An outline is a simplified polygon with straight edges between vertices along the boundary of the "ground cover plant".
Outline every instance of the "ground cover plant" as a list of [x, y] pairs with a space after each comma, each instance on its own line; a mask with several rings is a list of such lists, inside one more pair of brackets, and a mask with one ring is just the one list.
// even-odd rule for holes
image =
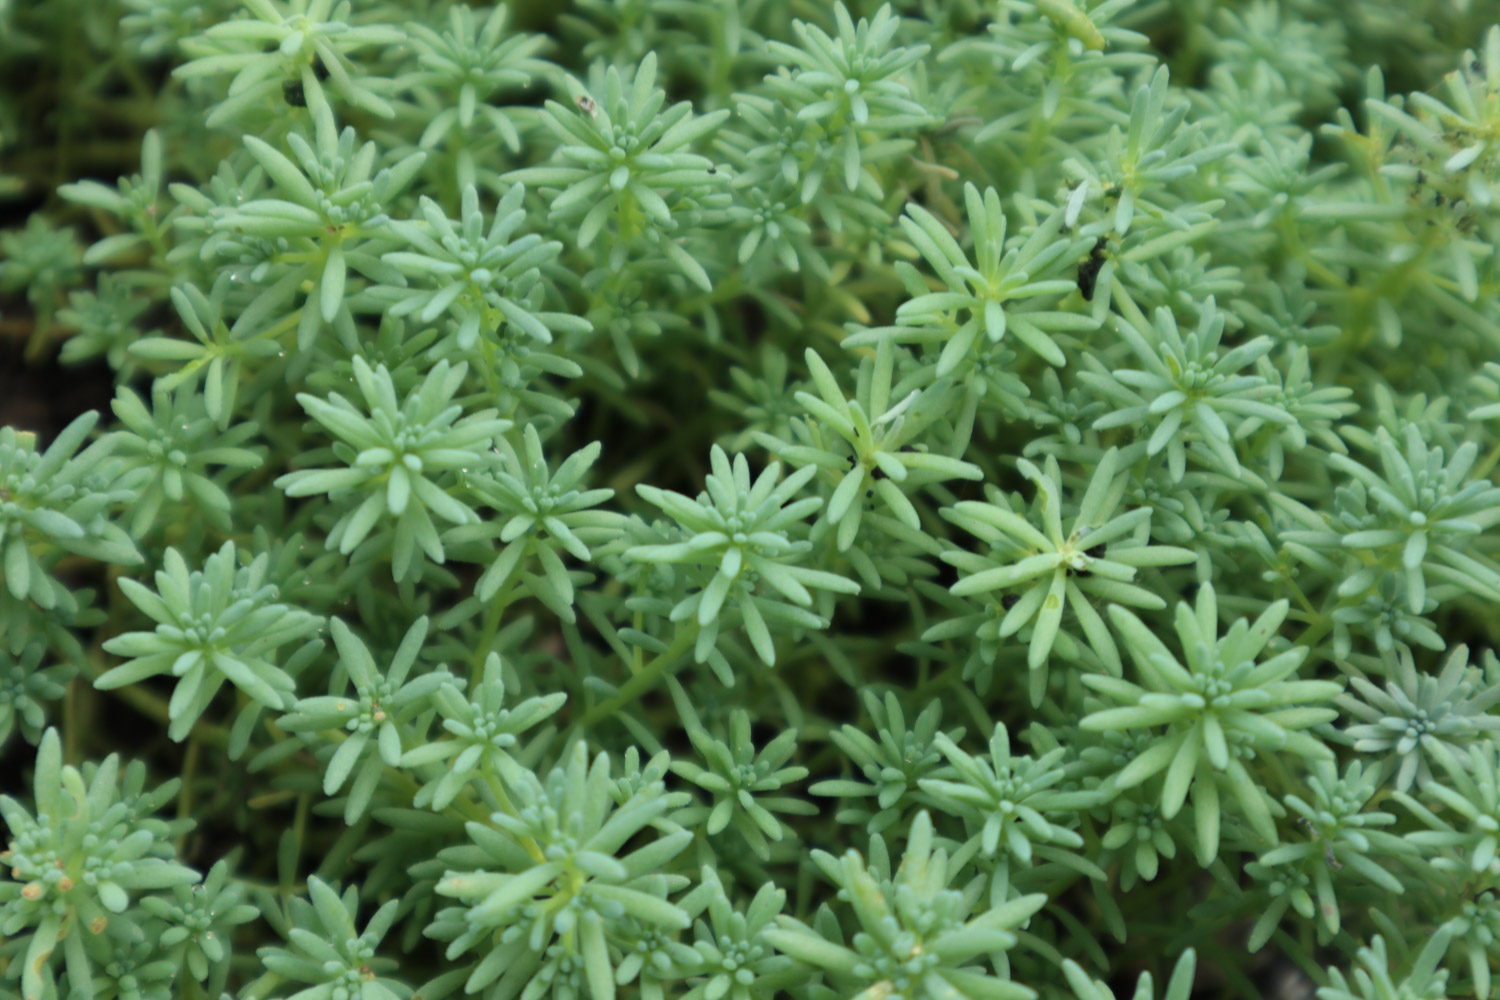
[[0, 0], [0, 784], [0, 1000], [223, 997], [310, 1000], [958, 1000], [1273, 997], [1367, 1000], [1493, 996], [1500, 952], [1500, 191], [1500, 5], [1489, 0], [582, 0], [475, 6], [441, 0]]

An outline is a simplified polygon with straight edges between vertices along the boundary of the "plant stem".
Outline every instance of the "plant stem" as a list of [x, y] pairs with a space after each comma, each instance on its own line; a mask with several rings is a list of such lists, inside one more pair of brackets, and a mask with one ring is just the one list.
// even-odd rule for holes
[[[192, 819], [192, 786], [200, 756], [202, 740], [196, 732], [189, 741], [183, 764], [181, 779], [182, 783], [177, 805], [178, 819]], [[178, 835], [175, 846], [175, 853], [179, 858], [183, 857], [187, 833]]]
[[616, 713], [654, 688], [676, 663], [695, 640], [699, 630], [695, 621], [679, 628], [670, 646], [646, 664], [641, 670], [622, 685], [616, 695], [588, 710], [579, 724], [586, 731], [606, 718]]
[[[517, 589], [513, 582], [504, 592], [491, 602], [486, 609], [480, 637], [469, 662], [471, 684], [477, 682], [498, 631], [503, 612], [514, 599]], [[520, 562], [512, 572], [512, 577], [519, 576]]]

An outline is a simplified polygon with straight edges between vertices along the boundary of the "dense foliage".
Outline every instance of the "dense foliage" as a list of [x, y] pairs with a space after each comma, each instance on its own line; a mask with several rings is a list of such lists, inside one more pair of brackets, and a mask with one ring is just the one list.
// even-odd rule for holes
[[1500, 932], [1500, 9], [1495, 0], [521, 0], [484, 9], [444, 0], [0, 0], [0, 335], [10, 351], [0, 405], [1, 1000], [195, 998], [582, 1000], [1025, 1000], [1293, 996], [1364, 1000], [1494, 996]]

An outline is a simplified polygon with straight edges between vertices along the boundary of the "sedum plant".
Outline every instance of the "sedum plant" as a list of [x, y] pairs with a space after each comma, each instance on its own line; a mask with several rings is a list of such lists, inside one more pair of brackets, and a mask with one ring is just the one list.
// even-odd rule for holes
[[[991, 545], [995, 555], [988, 558], [961, 549], [944, 555], [965, 574], [949, 590], [957, 596], [981, 595], [1004, 589], [1019, 589], [1001, 601], [998, 628], [982, 623], [979, 634], [993, 640], [1003, 639], [1031, 624], [1027, 663], [1032, 675], [1032, 700], [1039, 703], [1047, 681], [1046, 665], [1060, 630], [1065, 609], [1071, 606], [1080, 628], [1097, 657], [1111, 674], [1119, 675], [1122, 666], [1116, 644], [1090, 600], [1096, 597], [1116, 602], [1113, 606], [1157, 608], [1164, 606], [1154, 594], [1132, 583], [1139, 569], [1193, 562], [1193, 552], [1178, 547], [1135, 544], [1148, 532], [1152, 513], [1148, 507], [1116, 514], [1126, 484], [1119, 474], [1118, 451], [1104, 453], [1066, 531], [1063, 527], [1061, 476], [1056, 460], [1048, 459], [1045, 473], [1027, 459], [1018, 460], [1018, 469], [1036, 486], [1033, 520], [1013, 510], [1002, 495], [989, 504], [966, 500], [943, 512], [945, 517]], [[952, 630], [939, 628], [928, 634], [945, 635]]]
[[[63, 764], [61, 742], [56, 729], [49, 729], [39, 744], [36, 757], [34, 812], [8, 796], [0, 797], [0, 810], [9, 832], [8, 847], [1, 856], [11, 875], [0, 891], [0, 924], [6, 937], [25, 946], [18, 963], [23, 995], [36, 997], [56, 989], [56, 966], [65, 967], [68, 982], [87, 991], [94, 981], [95, 950], [85, 944], [86, 935], [102, 937], [108, 929], [114, 944], [101, 949], [106, 956], [146, 937], [139, 920], [145, 894], [192, 883], [197, 873], [175, 861], [169, 826], [135, 810], [135, 803], [122, 801], [118, 759], [112, 755], [87, 778], [78, 768]], [[157, 794], [160, 801], [169, 801], [174, 790], [170, 785]]]
[[977, 466], [951, 457], [904, 446], [924, 431], [926, 423], [944, 413], [942, 400], [949, 387], [937, 382], [924, 391], [914, 388], [903, 398], [892, 403], [894, 355], [890, 339], [880, 341], [873, 368], [860, 366], [859, 398], [848, 400], [825, 362], [809, 348], [805, 359], [819, 394], [798, 393], [796, 398], [809, 416], [792, 423], [793, 432], [802, 444], [789, 444], [762, 432], [757, 440], [772, 451], [799, 465], [810, 465], [833, 472], [836, 483], [823, 514], [836, 531], [839, 550], [849, 551], [862, 523], [866, 502], [877, 496], [886, 512], [909, 531], [921, 531], [921, 517], [906, 494], [917, 487], [956, 478], [980, 480], [984, 474]]
[[559, 140], [559, 165], [526, 168], [508, 175], [512, 181], [533, 183], [559, 191], [550, 204], [553, 220], [577, 220], [575, 241], [581, 248], [588, 247], [607, 225], [614, 251], [626, 251], [638, 239], [650, 239], [675, 268], [707, 291], [713, 284], [699, 261], [675, 241], [674, 202], [680, 211], [692, 205], [693, 195], [716, 183], [711, 162], [688, 147], [719, 125], [729, 112], [723, 110], [698, 116], [685, 101], [664, 109], [665, 92], [656, 87], [657, 57], [648, 52], [627, 85], [619, 71], [612, 67], [604, 76], [602, 87], [587, 89], [576, 80], [570, 83], [575, 108], [549, 101], [543, 121]]
[[442, 721], [441, 726], [452, 738], [430, 740], [402, 754], [397, 761], [403, 768], [423, 768], [431, 776], [411, 800], [414, 806], [444, 810], [474, 779], [502, 775], [513, 777], [523, 772], [510, 751], [518, 744], [517, 736], [560, 710], [566, 697], [558, 693], [544, 698], [532, 697], [505, 707], [505, 682], [500, 657], [490, 654], [467, 702], [462, 695], [463, 681], [450, 675], [428, 674], [440, 681], [430, 699]]
[[1065, 365], [1067, 359], [1050, 334], [1060, 330], [1091, 329], [1091, 320], [1065, 311], [1036, 309], [1034, 301], [1072, 292], [1077, 282], [1060, 273], [1088, 241], [1062, 238], [1063, 212], [1055, 211], [1031, 232], [1007, 241], [1007, 220], [998, 193], [991, 187], [981, 195], [971, 183], [963, 193], [974, 244], [972, 261], [940, 221], [920, 205], [910, 204], [901, 227], [947, 289], [917, 295], [901, 305], [895, 316], [902, 327], [914, 328], [912, 332], [898, 331], [891, 334], [905, 341], [942, 344], [934, 372], [940, 376], [958, 371], [979, 343], [998, 344], [1009, 332], [1053, 366]]
[[502, 990], [561, 986], [600, 1000], [616, 995], [612, 941], [645, 928], [685, 928], [689, 921], [682, 909], [663, 897], [672, 880], [658, 870], [685, 848], [692, 835], [683, 830], [653, 837], [617, 859], [622, 847], [681, 799], [664, 791], [660, 781], [643, 783], [616, 807], [609, 792], [609, 762], [602, 754], [590, 765], [583, 743], [568, 754], [566, 766], [552, 770], [544, 783], [525, 770], [511, 789], [524, 806], [491, 816], [491, 824], [469, 823], [472, 848], [454, 848], [438, 859], [461, 867], [447, 871], [435, 891], [457, 903], [439, 913], [428, 931], [449, 943], [446, 952], [450, 959], [477, 948], [480, 955], [463, 986], [470, 994], [498, 981]]
[[[404, 26], [409, 41], [417, 51], [416, 65], [397, 84], [410, 95], [417, 110], [435, 112], [426, 122], [418, 144], [424, 148], [449, 145], [461, 139], [480, 140], [484, 125], [495, 131], [511, 151], [518, 151], [521, 143], [513, 109], [496, 99], [505, 92], [527, 87], [534, 76], [549, 72], [550, 64], [534, 56], [548, 41], [539, 35], [506, 32], [510, 7], [497, 4], [480, 23], [469, 6], [453, 5], [445, 22], [410, 21]], [[467, 186], [475, 177], [474, 149], [468, 144], [457, 150], [457, 167]]]
[[0, 0], [0, 624], [0, 1000], [1075, 1000], [1300, 997], [1340, 1000], [1491, 997], [1500, 965], [1500, 254], [1500, 7], [1492, 0], [844, 0], [827, 4], [770, 0]]
[[1415, 782], [1433, 782], [1432, 756], [1441, 745], [1449, 756], [1464, 760], [1466, 747], [1473, 742], [1482, 748], [1485, 736], [1499, 727], [1487, 709], [1500, 699], [1500, 688], [1492, 684], [1476, 692], [1475, 686], [1486, 681], [1469, 663], [1468, 648], [1457, 646], [1439, 673], [1419, 673], [1410, 653], [1385, 661], [1387, 681], [1382, 691], [1363, 673], [1352, 672], [1348, 683], [1351, 690], [1338, 699], [1351, 721], [1360, 720], [1346, 729], [1356, 752], [1381, 754], [1387, 768], [1396, 768], [1393, 784], [1395, 791], [1408, 791]]
[[927, 124], [928, 111], [913, 98], [904, 73], [928, 51], [926, 46], [893, 45], [901, 21], [885, 3], [871, 20], [862, 19], [856, 24], [843, 3], [833, 8], [837, 37], [815, 25], [796, 19], [789, 25], [796, 44], [772, 39], [768, 44], [769, 54], [780, 59], [780, 70], [766, 79], [769, 92], [803, 125], [805, 140], [825, 148], [811, 163], [792, 162], [792, 179], [803, 175], [802, 200], [806, 201], [821, 182], [823, 173], [832, 168], [851, 192], [864, 182], [863, 158], [900, 153], [902, 143], [865, 138]]
[[329, 108], [322, 80], [331, 81], [339, 98], [378, 115], [391, 116], [391, 107], [367, 81], [363, 72], [348, 54], [368, 47], [400, 43], [406, 36], [391, 25], [352, 25], [348, 22], [354, 7], [346, 0], [244, 0], [243, 8], [248, 17], [222, 20], [181, 45], [194, 58], [182, 63], [175, 72], [186, 79], [234, 73], [225, 97], [207, 118], [210, 126], [266, 110], [265, 106], [279, 96], [288, 104], [316, 109]]
[[851, 850], [840, 859], [819, 851], [813, 858], [826, 877], [839, 886], [858, 927], [848, 946], [828, 939], [790, 917], [779, 918], [777, 928], [766, 935], [782, 952], [825, 971], [833, 983], [847, 983], [854, 995], [886, 993], [924, 998], [948, 995], [950, 991], [1010, 1000], [1026, 1000], [1033, 992], [970, 963], [976, 958], [1016, 946], [1013, 932], [1045, 899], [1039, 894], [1024, 896], [974, 914], [974, 901], [948, 884], [952, 877], [947, 850], [934, 848], [931, 816], [922, 811], [913, 822], [906, 850], [895, 873], [881, 844], [881, 858], [869, 866], [858, 852]]
[[192, 572], [177, 549], [168, 549], [152, 589], [135, 580], [121, 579], [120, 587], [138, 609], [156, 623], [154, 631], [127, 632], [109, 640], [107, 651], [126, 660], [98, 677], [94, 684], [105, 691], [164, 674], [178, 678], [168, 705], [169, 736], [182, 741], [226, 680], [257, 702], [271, 708], [286, 708], [296, 685], [293, 678], [268, 658], [281, 646], [311, 633], [320, 624], [319, 618], [276, 601], [276, 586], [264, 583], [269, 561], [263, 554], [246, 566], [239, 566], [235, 544], [228, 542]]
[[[275, 484], [293, 497], [321, 493], [349, 497], [346, 513], [328, 534], [329, 545], [347, 556], [370, 538], [373, 547], [389, 545], [393, 575], [400, 580], [415, 572], [418, 551], [439, 564], [446, 556], [433, 516], [456, 526], [478, 521], [477, 513], [433, 480], [482, 459], [481, 447], [512, 425], [492, 409], [463, 416], [462, 406], [450, 405], [468, 367], [441, 362], [398, 403], [392, 376], [381, 364], [373, 369], [358, 355], [351, 366], [365, 406], [361, 409], [336, 392], [326, 400], [304, 393], [298, 400], [313, 419], [337, 439], [332, 451], [345, 468], [300, 469], [280, 477]], [[370, 536], [379, 523], [395, 519], [394, 530]]]
[[813, 815], [817, 806], [788, 795], [775, 796], [756, 793], [776, 792], [808, 776], [807, 768], [783, 766], [796, 750], [797, 730], [786, 730], [757, 752], [751, 739], [749, 715], [739, 710], [730, 716], [729, 742], [713, 737], [696, 722], [689, 706], [683, 717], [689, 720], [688, 736], [706, 768], [693, 761], [679, 760], [672, 763], [672, 771], [712, 795], [712, 807], [691, 807], [674, 815], [674, 820], [692, 828], [702, 821], [705, 834], [714, 836], [732, 828], [761, 859], [770, 859], [769, 841], [781, 841], [787, 832], [774, 813]]
[[354, 696], [334, 694], [297, 699], [292, 712], [278, 720], [278, 725], [287, 732], [345, 730], [345, 736], [329, 758], [322, 786], [325, 794], [332, 795], [350, 781], [345, 808], [346, 821], [351, 822], [365, 810], [385, 767], [395, 767], [402, 761], [403, 735], [415, 716], [428, 709], [433, 694], [449, 679], [441, 672], [426, 673], [407, 681], [407, 676], [415, 664], [428, 630], [428, 620], [420, 617], [405, 634], [387, 671], [379, 670], [367, 646], [336, 617], [329, 623], [344, 675], [354, 688]]
[[1285, 601], [1272, 605], [1253, 623], [1242, 617], [1220, 636], [1218, 595], [1211, 584], [1203, 584], [1193, 604], [1178, 603], [1173, 623], [1184, 654], [1179, 658], [1131, 612], [1116, 604], [1111, 609], [1113, 624], [1120, 630], [1143, 685], [1096, 673], [1083, 679], [1086, 686], [1123, 705], [1094, 712], [1080, 720], [1081, 727], [1092, 730], [1166, 728], [1112, 779], [1116, 788], [1130, 788], [1164, 771], [1160, 795], [1161, 813], [1167, 820], [1179, 813], [1191, 790], [1199, 856], [1206, 865], [1217, 853], [1221, 820], [1220, 785], [1224, 784], [1255, 831], [1273, 844], [1277, 839], [1272, 807], [1261, 790], [1248, 780], [1242, 759], [1258, 752], [1280, 752], [1316, 760], [1332, 757], [1329, 748], [1304, 730], [1336, 718], [1337, 710], [1317, 705], [1338, 695], [1342, 687], [1335, 682], [1298, 678], [1298, 669], [1307, 656], [1305, 647], [1293, 647], [1257, 662], [1289, 612]]
[[514, 240], [510, 237], [526, 218], [520, 206], [526, 194], [523, 185], [513, 186], [497, 207], [492, 225], [486, 233], [475, 187], [464, 188], [458, 227], [429, 198], [421, 201], [422, 222], [393, 223], [402, 239], [417, 251], [395, 251], [382, 257], [409, 279], [425, 278], [437, 287], [418, 295], [404, 282], [386, 289], [393, 301], [391, 313], [401, 315], [416, 312], [424, 323], [448, 312], [458, 323], [454, 344], [461, 352], [474, 350], [481, 330], [498, 333], [504, 321], [542, 344], [552, 341], [552, 328], [574, 332], [587, 331], [588, 323], [564, 314], [544, 314], [546, 321], [526, 306], [540, 279], [540, 266], [554, 259], [562, 246], [528, 233]]
[[116, 434], [114, 450], [122, 460], [124, 479], [135, 496], [125, 526], [134, 538], [144, 536], [175, 512], [196, 514], [225, 531], [231, 524], [232, 501], [219, 481], [262, 465], [262, 455], [240, 445], [253, 438], [258, 427], [252, 422], [242, 423], [226, 433], [218, 433], [207, 413], [202, 398], [190, 392], [154, 392], [150, 411], [138, 395], [123, 386], [111, 406], [122, 427]]
[[0, 559], [9, 602], [32, 602], [41, 609], [68, 612], [77, 608], [75, 595], [49, 572], [65, 554], [74, 552], [128, 565], [137, 563], [140, 557], [128, 534], [107, 516], [135, 498], [135, 492], [119, 483], [119, 466], [104, 462], [112, 446], [102, 440], [77, 453], [98, 418], [92, 413], [76, 418], [44, 449], [39, 449], [35, 434], [8, 427], [0, 429], [0, 466], [4, 540]]
[[991, 895], [1004, 896], [1015, 881], [1009, 869], [1012, 860], [1028, 867], [1037, 858], [1052, 861], [1095, 878], [1104, 873], [1066, 849], [1083, 846], [1082, 838], [1068, 827], [1067, 814], [1089, 799], [1088, 793], [1068, 793], [1054, 788], [1066, 778], [1065, 751], [1056, 747], [1037, 757], [1013, 757], [1009, 748], [1009, 735], [1003, 724], [997, 724], [989, 742], [989, 760], [971, 755], [940, 733], [933, 742], [950, 764], [946, 776], [923, 779], [919, 784], [943, 810], [960, 816], [973, 833], [963, 846], [988, 857], [1001, 856]]
[[[487, 473], [476, 473], [468, 483], [494, 514], [507, 518], [501, 525], [487, 518], [484, 524], [473, 526], [469, 534], [494, 538], [503, 545], [477, 582], [474, 596], [481, 602], [488, 601], [518, 578], [529, 593], [562, 617], [572, 620], [573, 584], [561, 560], [561, 552], [585, 563], [595, 558], [588, 545], [615, 540], [621, 518], [616, 512], [592, 509], [614, 496], [611, 488], [577, 489], [583, 478], [598, 458], [601, 448], [597, 441], [568, 456], [555, 471], [549, 470], [540, 437], [532, 423], [523, 432], [523, 448], [518, 452], [505, 436], [496, 439], [496, 459]], [[528, 571], [532, 554], [543, 569], [541, 574]]]
[[310, 984], [297, 994], [308, 998], [365, 997], [392, 1000], [409, 995], [409, 990], [398, 981], [380, 975], [393, 969], [393, 960], [377, 956], [377, 947], [393, 923], [397, 908], [395, 899], [385, 903], [369, 920], [361, 933], [355, 922], [359, 891], [352, 886], [342, 894], [313, 875], [307, 880], [308, 899], [291, 899], [287, 937], [292, 949], [272, 947], [262, 950], [260, 957], [268, 970], [290, 981]]
[[757, 656], [768, 666], [775, 663], [775, 648], [767, 620], [805, 628], [823, 628], [825, 620], [805, 608], [813, 602], [809, 589], [857, 594], [859, 585], [831, 572], [799, 565], [800, 558], [812, 549], [808, 541], [792, 537], [789, 531], [822, 505], [816, 496], [788, 502], [817, 470], [810, 465], [782, 480], [778, 462], [766, 467], [752, 483], [747, 460], [739, 453], [732, 461], [717, 445], [711, 452], [712, 473], [705, 479], [706, 490], [695, 499], [643, 484], [637, 488], [642, 497], [674, 519], [684, 540], [665, 544], [635, 546], [625, 552], [626, 558], [654, 564], [674, 564], [697, 568], [707, 582], [673, 606], [669, 618], [697, 623], [695, 656], [700, 662], [707, 657], [718, 634], [721, 611], [735, 610]]
[[1171, 311], [1163, 308], [1155, 312], [1150, 334], [1124, 320], [1116, 329], [1143, 367], [1103, 372], [1097, 364], [1081, 376], [1118, 407], [1095, 421], [1094, 429], [1146, 425], [1140, 428], [1149, 455], [1165, 454], [1171, 478], [1179, 482], [1185, 473], [1188, 444], [1198, 445], [1196, 453], [1211, 469], [1238, 478], [1244, 474], [1234, 448], [1234, 436], [1248, 419], [1282, 426], [1296, 422], [1293, 416], [1259, 397], [1266, 395], [1264, 376], [1237, 373], [1272, 349], [1270, 338], [1255, 338], [1220, 355], [1219, 348], [1226, 320], [1209, 297], [1196, 330], [1183, 336]]
[[284, 140], [291, 156], [255, 135], [245, 137], [246, 147], [280, 197], [264, 197], [242, 202], [214, 220], [215, 232], [225, 234], [218, 252], [233, 251], [258, 262], [251, 279], [266, 286], [258, 300], [263, 310], [275, 309], [300, 292], [306, 293], [297, 317], [297, 349], [307, 351], [325, 323], [348, 329], [350, 317], [345, 296], [350, 272], [380, 281], [390, 272], [375, 255], [390, 220], [380, 209], [412, 181], [425, 156], [415, 152], [390, 167], [376, 170], [374, 144], [356, 147], [357, 135], [350, 126], [338, 131], [332, 112], [325, 103], [315, 111], [312, 141], [295, 131]]

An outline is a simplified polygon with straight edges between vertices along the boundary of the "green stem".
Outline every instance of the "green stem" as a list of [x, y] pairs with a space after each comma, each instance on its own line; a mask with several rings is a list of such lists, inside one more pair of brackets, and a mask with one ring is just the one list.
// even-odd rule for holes
[[[497, 634], [504, 611], [516, 596], [517, 587], [512, 584], [492, 602], [485, 612], [480, 638], [469, 662], [471, 683], [477, 683], [492, 644]], [[518, 578], [520, 566], [519, 562], [516, 570], [511, 575]]]
[[910, 697], [913, 704], [925, 704], [925, 699], [929, 698], [950, 686], [956, 677], [961, 676], [962, 664], [947, 666], [935, 675], [920, 683]]
[[[1284, 954], [1317, 986], [1327, 985], [1327, 974], [1311, 953], [1311, 949], [1296, 941], [1285, 930], [1277, 930], [1272, 937], [1282, 948]], [[1303, 925], [1304, 931], [1311, 931], [1312, 924], [1308, 923]]]
[[714, 290], [685, 300], [678, 305], [676, 311], [683, 315], [692, 315], [707, 307], [733, 300], [742, 294], [743, 283], [737, 272], [716, 283]]
[[299, 862], [298, 868], [300, 869], [300, 862], [306, 842], [307, 823], [311, 804], [311, 793], [302, 793], [298, 797], [294, 812], [293, 839], [296, 850], [296, 856]]
[[[192, 815], [192, 788], [200, 756], [202, 740], [195, 734], [189, 741], [183, 764], [181, 779], [181, 787], [177, 805], [178, 819], [189, 819]], [[176, 839], [175, 852], [179, 859], [183, 856], [187, 834], [185, 832]]]
[[[441, 813], [464, 822], [476, 822], [488, 825], [490, 811], [482, 807], [466, 789]], [[400, 789], [413, 801], [421, 786], [413, 775], [398, 768], [386, 767], [384, 771], [385, 779], [390, 785]]]
[[1500, 460], [1500, 443], [1489, 451], [1475, 468], [1472, 474], [1472, 479], [1486, 479], [1491, 478], [1497, 464]]
[[1283, 580], [1291, 590], [1298, 603], [1308, 616], [1310, 621], [1319, 621], [1322, 617], [1309, 600], [1302, 589], [1297, 583], [1290, 572], [1283, 574]]
[[[481, 774], [487, 786], [496, 799], [501, 812], [513, 817], [518, 816], [518, 811], [506, 791], [502, 779], [495, 772], [489, 759], [485, 759], [481, 765]], [[540, 844], [531, 836], [521, 836], [516, 838], [520, 846], [537, 865], [546, 863], [546, 856]]]
[[77, 722], [78, 710], [78, 691], [81, 681], [75, 677], [67, 686], [63, 709], [63, 735], [65, 747], [65, 761], [76, 766], [80, 761], [78, 738], [80, 728]]
[[1287, 251], [1306, 266], [1309, 274], [1317, 279], [1326, 287], [1345, 292], [1349, 291], [1349, 284], [1314, 257], [1304, 244], [1297, 223], [1295, 207], [1290, 206], [1278, 216], [1277, 227], [1282, 237]]
[[1332, 629], [1333, 621], [1332, 616], [1326, 616], [1317, 621], [1299, 636], [1296, 644], [1311, 648], [1315, 648], [1325, 635]]
[[692, 622], [679, 629], [667, 649], [647, 663], [640, 671], [625, 682], [615, 696], [595, 706], [584, 715], [579, 726], [586, 731], [638, 699], [656, 686], [694, 642], [699, 630], [696, 622]]

